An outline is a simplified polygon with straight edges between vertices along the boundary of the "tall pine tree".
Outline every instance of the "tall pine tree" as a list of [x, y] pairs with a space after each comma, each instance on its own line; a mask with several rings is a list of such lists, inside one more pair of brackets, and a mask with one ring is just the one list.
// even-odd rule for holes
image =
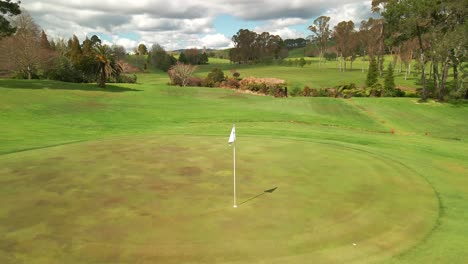
[[391, 63], [389, 63], [387, 70], [385, 73], [384, 82], [384, 96], [394, 96], [395, 94], [395, 88], [394, 71], [393, 64]]
[[379, 73], [378, 72], [378, 68], [376, 60], [374, 56], [372, 56], [371, 59], [368, 72], [366, 81], [366, 85], [367, 87], [371, 87], [378, 82], [378, 77]]

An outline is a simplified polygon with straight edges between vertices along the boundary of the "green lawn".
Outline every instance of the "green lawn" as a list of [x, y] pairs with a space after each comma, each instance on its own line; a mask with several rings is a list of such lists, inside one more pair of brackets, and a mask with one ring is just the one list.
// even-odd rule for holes
[[[339, 71], [339, 61], [329, 61], [323, 62], [319, 68], [318, 58], [305, 58], [312, 63], [302, 68], [298, 66], [274, 65], [244, 65], [232, 63], [228, 60], [224, 59], [210, 58], [210, 64], [199, 66], [196, 75], [202, 77], [206, 77], [209, 72], [214, 68], [221, 68], [225, 73], [225, 75], [231, 76], [230, 70], [235, 70], [241, 73], [241, 77], [246, 77], [250, 76], [259, 77], [272, 77], [286, 80], [289, 87], [293, 87], [297, 86], [301, 88], [307, 85], [311, 88], [330, 88], [338, 85], [354, 83], [360, 86], [364, 86], [367, 75], [367, 70], [362, 71], [368, 67], [368, 61], [363, 61], [360, 57], [353, 62], [352, 70], [349, 61], [347, 64], [348, 71], [344, 72]], [[421, 86], [417, 84], [417, 77], [411, 75], [406, 81], [404, 78], [404, 72], [398, 73], [399, 65], [395, 70], [394, 74], [395, 78], [396, 86], [413, 89]], [[394, 60], [391, 56], [386, 56], [384, 65], [387, 67], [389, 62]], [[381, 81], [383, 85], [383, 77]], [[292, 60], [297, 59], [293, 57]]]
[[[0, 263], [409, 263], [466, 263], [468, 238], [468, 142], [468, 104], [419, 103], [411, 98], [354, 98], [349, 100], [326, 98], [277, 98], [240, 94], [227, 89], [167, 87], [168, 78], [162, 72], [138, 75], [139, 84], [115, 85], [103, 90], [90, 85], [42, 81], [0, 80], [0, 257]], [[232, 208], [232, 149], [226, 143], [233, 122], [237, 126], [238, 208]], [[250, 70], [255, 76], [295, 78], [289, 67], [248, 67], [238, 68], [244, 78]], [[264, 190], [279, 187], [274, 193], [259, 196]], [[209, 65], [200, 68], [199, 75], [211, 69]], [[298, 83], [307, 79], [298, 75]]]

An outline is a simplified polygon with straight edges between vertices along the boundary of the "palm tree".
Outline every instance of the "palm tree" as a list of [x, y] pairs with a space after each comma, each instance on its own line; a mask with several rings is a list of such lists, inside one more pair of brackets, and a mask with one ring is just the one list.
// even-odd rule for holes
[[116, 63], [115, 57], [110, 47], [106, 45], [97, 44], [94, 49], [96, 61], [97, 65], [96, 72], [98, 76], [98, 86], [104, 88], [107, 80], [112, 76], [114, 77], [118, 77], [122, 71], [121, 65], [117, 61]]

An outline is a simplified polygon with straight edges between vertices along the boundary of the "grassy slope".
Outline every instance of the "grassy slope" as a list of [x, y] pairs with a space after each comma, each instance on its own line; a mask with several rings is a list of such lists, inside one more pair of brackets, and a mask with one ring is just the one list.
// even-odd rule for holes
[[[312, 88], [328, 88], [343, 84], [355, 83], [360, 86], [364, 86], [367, 74], [362, 68], [367, 68], [367, 61], [363, 61], [358, 58], [353, 64], [353, 70], [348, 63], [348, 72], [340, 72], [338, 62], [336, 61], [328, 61], [319, 68], [318, 58], [305, 58], [313, 62], [311, 65], [307, 65], [302, 68], [295, 66], [276, 66], [254, 65], [256, 66], [233, 64], [227, 60], [210, 58], [210, 64], [200, 66], [197, 72], [197, 76], [204, 77], [215, 67], [220, 68], [224, 71], [226, 75], [230, 75], [229, 70], [234, 69], [241, 73], [241, 77], [246, 77], [250, 76], [259, 77], [273, 77], [283, 79], [287, 81], [289, 87], [299, 86], [301, 89], [306, 85]], [[396, 85], [409, 88], [415, 88], [420, 87], [416, 84], [417, 78], [412, 76], [407, 79], [409, 80], [404, 80], [404, 73], [398, 73], [396, 69], [394, 74]], [[386, 63], [392, 60], [391, 56], [386, 56]]]
[[[462, 263], [468, 258], [463, 246], [468, 243], [466, 236], [468, 212], [468, 180], [463, 176], [468, 174], [467, 127], [465, 120], [468, 113], [467, 105], [433, 104], [418, 105], [413, 99], [367, 99], [337, 100], [326, 98], [299, 98], [277, 99], [239, 94], [227, 90], [166, 87], [167, 78], [160, 74], [139, 75], [139, 80], [142, 84], [113, 87], [108, 91], [100, 91], [93, 86], [44, 81], [22, 81], [0, 80], [0, 154], [76, 141], [140, 134], [154, 134], [211, 135], [225, 137], [232, 122], [238, 122], [239, 133], [248, 136], [268, 136], [272, 139], [289, 138], [338, 143], [378, 155], [390, 164], [395, 163], [415, 173], [435, 190], [440, 203], [439, 218], [432, 232], [413, 249], [388, 261], [392, 263], [427, 263], [431, 262]], [[245, 76], [245, 72], [264, 73], [266, 77], [272, 77], [271, 72], [278, 76], [287, 76], [293, 80], [294, 75], [276, 67], [258, 67], [239, 71]], [[297, 252], [297, 259], [285, 259], [285, 261], [301, 261], [301, 252]], [[393, 127], [396, 132], [395, 136], [389, 133]]]

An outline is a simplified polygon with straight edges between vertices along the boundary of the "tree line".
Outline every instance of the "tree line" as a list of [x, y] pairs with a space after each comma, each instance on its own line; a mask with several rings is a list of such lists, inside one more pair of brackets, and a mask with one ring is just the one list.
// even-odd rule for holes
[[[128, 76], [123, 74], [126, 70], [125, 64], [132, 64], [141, 70], [146, 70], [149, 65], [161, 70], [166, 71], [178, 61], [174, 56], [166, 52], [163, 47], [158, 44], [153, 45], [150, 50], [142, 43], [134, 49], [135, 55], [130, 55], [123, 46], [119, 45], [110, 46], [102, 43], [101, 39], [95, 35], [82, 41], [75, 35], [68, 39], [49, 40], [47, 35], [35, 22], [28, 12], [19, 10], [19, 4], [8, 1], [2, 1], [1, 11], [12, 18], [5, 23], [0, 22], [0, 74], [14, 74], [14, 77], [28, 79], [44, 78], [68, 82], [76, 82], [80, 83], [97, 82], [100, 87], [104, 87], [106, 82], [136, 82], [136, 76]], [[196, 49], [188, 49], [181, 53], [179, 61], [192, 64], [204, 64], [208, 62], [207, 54]], [[8, 6], [10, 12], [6, 12]]]
[[[358, 31], [353, 21], [342, 21], [331, 29], [329, 23], [331, 17], [319, 16], [308, 29], [312, 32], [309, 44], [318, 47], [319, 68], [328, 50], [331, 50], [338, 55], [340, 71], [346, 71], [349, 65], [352, 70], [352, 62], [359, 57], [368, 60], [368, 68], [372, 67], [371, 63], [374, 59], [379, 76], [384, 76], [384, 55], [393, 55], [393, 60], [388, 67], [396, 68], [400, 72], [405, 71], [405, 80], [411, 75], [412, 67], [416, 67], [420, 73], [421, 99], [425, 100], [430, 97], [443, 101], [448, 97], [463, 98], [468, 98], [468, 71], [466, 62], [468, 42], [468, 27], [466, 20], [468, 9], [465, 1], [451, 0], [373, 0], [371, 6], [372, 11], [380, 17], [361, 21]], [[331, 42], [335, 43], [333, 47], [329, 47]], [[449, 79], [449, 75], [454, 78]]]
[[230, 50], [229, 54], [229, 58], [232, 62], [242, 64], [250, 63], [265, 62], [282, 59], [288, 56], [288, 50], [287, 50], [284, 42], [280, 36], [276, 35], [271, 35], [270, 33], [266, 32], [259, 34], [253, 31], [246, 29], [241, 29], [232, 37], [235, 47]]

